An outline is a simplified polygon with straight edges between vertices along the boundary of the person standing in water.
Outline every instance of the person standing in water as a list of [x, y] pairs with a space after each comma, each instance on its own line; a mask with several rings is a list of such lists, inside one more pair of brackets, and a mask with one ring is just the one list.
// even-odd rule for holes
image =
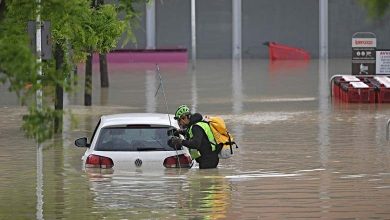
[[178, 107], [175, 113], [175, 120], [177, 120], [180, 127], [185, 129], [183, 133], [186, 138], [185, 140], [175, 136], [168, 140], [168, 144], [172, 147], [175, 148], [182, 145], [189, 148], [192, 159], [195, 159], [198, 164], [199, 162], [199, 168], [202, 169], [216, 168], [219, 162], [218, 151], [218, 147], [215, 143], [214, 137], [212, 132], [208, 123], [203, 121], [203, 116], [199, 113], [194, 113], [193, 115], [187, 105], [182, 105]]

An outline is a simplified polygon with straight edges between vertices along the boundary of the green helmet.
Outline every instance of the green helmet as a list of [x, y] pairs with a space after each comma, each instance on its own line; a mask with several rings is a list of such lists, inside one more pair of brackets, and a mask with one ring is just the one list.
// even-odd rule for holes
[[184, 115], [189, 114], [190, 112], [190, 110], [188, 106], [186, 105], [181, 105], [181, 107], [180, 105], [176, 111], [174, 119], [175, 118], [177, 120]]

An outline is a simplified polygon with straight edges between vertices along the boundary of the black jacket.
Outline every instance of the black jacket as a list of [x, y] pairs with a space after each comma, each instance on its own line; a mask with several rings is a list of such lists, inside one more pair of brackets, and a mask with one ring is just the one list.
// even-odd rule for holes
[[190, 116], [190, 123], [188, 126], [188, 130], [192, 125], [192, 131], [193, 137], [189, 139], [188, 133], [186, 139], [182, 141], [182, 145], [192, 149], [196, 149], [200, 152], [201, 156], [195, 160], [199, 163], [199, 168], [202, 169], [212, 168], [216, 168], [219, 162], [219, 159], [217, 151], [212, 151], [211, 145], [205, 132], [199, 125], [194, 124], [202, 120], [203, 116], [199, 113], [195, 113]]

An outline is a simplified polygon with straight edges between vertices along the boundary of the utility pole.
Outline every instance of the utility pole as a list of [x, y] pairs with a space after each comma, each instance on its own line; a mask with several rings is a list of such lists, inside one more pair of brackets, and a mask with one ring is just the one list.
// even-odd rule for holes
[[192, 58], [192, 64], [194, 67], [196, 60], [196, 55], [197, 57], [196, 50], [196, 4], [195, 0], [191, 0], [191, 40]]
[[146, 49], [156, 49], [156, 27], [155, 12], [156, 8], [155, 4], [155, 0], [150, 0], [148, 4], [147, 2], [146, 9]]
[[[38, 81], [37, 83], [40, 88], [41, 81], [40, 77], [42, 76], [42, 50], [41, 31], [41, 27], [42, 29], [40, 13], [41, 15], [41, 0], [37, 0], [37, 7], [36, 14], [37, 12], [36, 23], [36, 48], [37, 62], [38, 68], [37, 73], [38, 77]], [[36, 93], [36, 96], [37, 108], [39, 111], [42, 110], [42, 90], [43, 89], [39, 88]]]
[[[37, 83], [39, 88], [36, 93], [37, 110], [40, 111], [42, 110], [42, 94], [41, 81], [40, 77], [42, 76], [42, 53], [41, 30], [41, 16], [40, 18], [41, 10], [41, 0], [36, 0], [37, 6], [36, 14], [37, 12], [36, 23], [36, 50], [38, 70], [37, 71], [38, 79]], [[38, 220], [43, 219], [43, 155], [42, 146], [39, 142], [37, 145], [37, 185], [36, 189], [37, 201], [37, 205], [36, 210], [37, 208], [36, 217]]]
[[328, 0], [319, 0], [319, 40], [320, 44], [319, 51], [319, 58], [325, 59], [328, 58]]
[[232, 15], [233, 13], [232, 24], [233, 29], [232, 38], [232, 50], [233, 48], [232, 54], [233, 54], [232, 58], [235, 59], [241, 59], [241, 53], [242, 41], [241, 36], [242, 24], [241, 20], [242, 12], [242, 4], [241, 0], [232, 0]]

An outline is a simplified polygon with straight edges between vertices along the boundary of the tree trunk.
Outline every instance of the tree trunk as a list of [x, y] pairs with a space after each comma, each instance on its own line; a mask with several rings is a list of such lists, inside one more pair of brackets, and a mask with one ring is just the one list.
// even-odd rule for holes
[[77, 65], [75, 64], [73, 68], [72, 74], [71, 77], [71, 81], [73, 86], [77, 85], [78, 69]]
[[[105, 53], [103, 54], [99, 54], [100, 73], [101, 84], [101, 88], [105, 88], [109, 87], [108, 69], [107, 66], [107, 57]], [[94, 0], [92, 5], [95, 9], [99, 9], [103, 4], [104, 6], [104, 0]]]
[[[55, 48], [55, 55], [54, 53], [55, 59], [55, 66], [56, 70], [61, 72], [63, 68], [64, 60], [64, 52], [60, 45], [56, 43]], [[55, 96], [55, 110], [63, 110], [63, 86], [60, 84], [56, 83]], [[58, 132], [62, 130], [62, 113], [59, 117], [55, 117], [54, 122], [54, 128], [55, 132]]]
[[87, 57], [85, 72], [85, 86], [84, 105], [86, 106], [91, 106], [92, 100], [92, 59], [93, 53], [91, 52]]
[[97, 4], [97, 6], [104, 5], [104, 0], [97, 0], [96, 4], [97, 2], [96, 6]]
[[102, 88], [106, 88], [109, 87], [108, 69], [107, 62], [107, 58], [106, 54], [99, 54], [100, 71], [101, 81], [101, 86]]
[[0, 0], [0, 21], [4, 18], [4, 14], [6, 9], [5, 0]]

